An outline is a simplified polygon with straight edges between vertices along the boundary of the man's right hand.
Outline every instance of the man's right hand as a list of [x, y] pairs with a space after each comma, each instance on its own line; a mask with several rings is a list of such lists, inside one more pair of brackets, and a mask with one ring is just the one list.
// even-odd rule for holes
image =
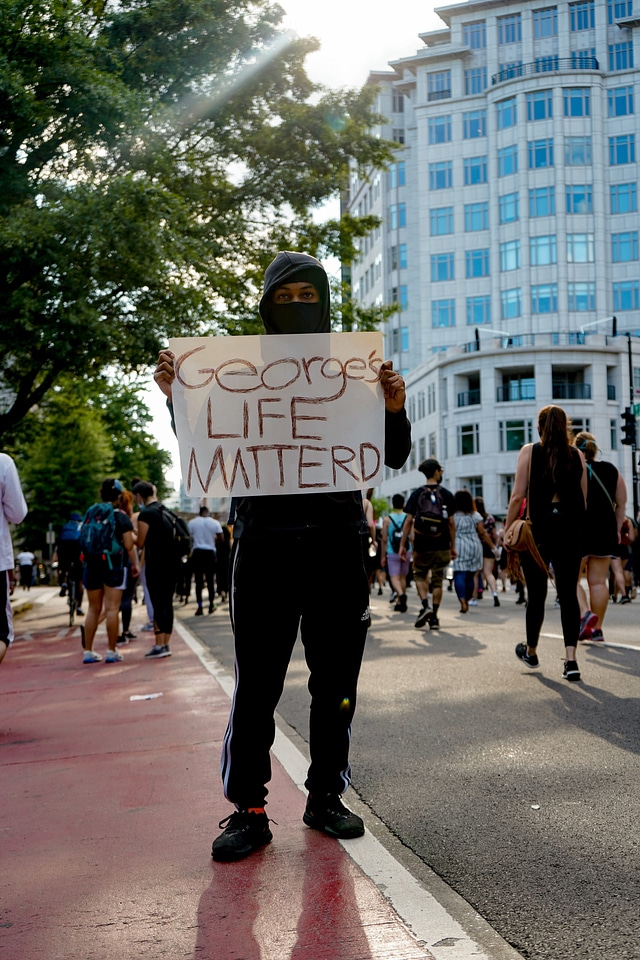
[[154, 379], [157, 385], [165, 396], [171, 401], [172, 399], [172, 384], [175, 378], [175, 357], [171, 350], [165, 349], [159, 352], [157, 365], [154, 374]]

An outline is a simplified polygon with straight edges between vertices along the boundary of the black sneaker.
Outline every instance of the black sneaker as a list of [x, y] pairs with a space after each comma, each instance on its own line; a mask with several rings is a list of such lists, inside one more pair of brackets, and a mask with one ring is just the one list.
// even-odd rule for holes
[[303, 816], [303, 822], [313, 829], [322, 830], [330, 836], [339, 839], [350, 839], [364, 836], [364, 824], [361, 818], [347, 809], [343, 804], [338, 796], [329, 794], [315, 798], [310, 795]]
[[219, 822], [219, 828], [227, 825], [221, 834], [212, 843], [212, 858], [218, 862], [232, 862], [243, 858], [247, 856], [259, 847], [268, 843], [273, 839], [269, 826], [269, 820], [266, 812], [259, 813], [243, 810], [234, 813]]
[[527, 648], [525, 643], [518, 643], [515, 648], [515, 653], [517, 657], [530, 667], [535, 668], [540, 664], [536, 654], [531, 655], [527, 654]]
[[493, 596], [493, 603], [494, 607], [500, 607], [500, 601], [496, 593]]
[[439, 620], [435, 614], [431, 614], [428, 620], [429, 624], [430, 630], [439, 630], [440, 626]]
[[581, 677], [577, 662], [572, 660], [568, 660], [564, 662], [563, 677], [569, 681], [580, 681]]
[[201, 605], [199, 605], [196, 610], [195, 612], [195, 616], [203, 616], [203, 609]]
[[398, 598], [396, 603], [394, 607], [394, 611], [399, 612], [407, 612], [407, 595], [402, 593]]
[[425, 627], [430, 618], [431, 614], [430, 610], [428, 605], [423, 607], [416, 620], [414, 626], [418, 629]]

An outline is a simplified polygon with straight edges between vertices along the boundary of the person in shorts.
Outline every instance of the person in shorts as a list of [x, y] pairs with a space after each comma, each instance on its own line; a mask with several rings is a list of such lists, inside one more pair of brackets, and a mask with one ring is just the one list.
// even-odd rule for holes
[[102, 502], [114, 505], [115, 540], [123, 549], [123, 563], [112, 563], [107, 557], [93, 558], [84, 557], [83, 584], [87, 594], [88, 608], [84, 630], [84, 644], [83, 663], [94, 663], [103, 660], [102, 656], [93, 650], [93, 644], [103, 605], [105, 609], [108, 644], [105, 662], [110, 663], [122, 661], [124, 657], [117, 647], [120, 605], [127, 578], [127, 566], [124, 560], [124, 552], [129, 556], [132, 576], [136, 577], [140, 573], [132, 523], [128, 516], [115, 505], [124, 489], [119, 480], [110, 477], [102, 482], [100, 494]]
[[381, 563], [382, 567], [386, 567], [392, 587], [397, 595], [394, 611], [403, 613], [407, 611], [407, 578], [409, 574], [411, 563], [411, 553], [407, 552], [405, 559], [401, 559], [394, 543], [397, 538], [395, 534], [401, 533], [407, 515], [404, 511], [404, 498], [402, 494], [395, 494], [392, 498], [392, 509], [389, 515], [384, 518], [382, 529], [382, 540]]
[[[457, 555], [455, 549], [454, 497], [452, 493], [440, 485], [444, 470], [436, 459], [430, 458], [421, 463], [418, 469], [426, 477], [426, 484], [412, 493], [405, 507], [406, 517], [403, 527], [402, 541], [399, 553], [401, 561], [407, 559], [407, 546], [413, 530], [413, 572], [417, 590], [423, 606], [414, 625], [420, 630], [428, 623], [431, 630], [439, 629], [438, 611], [442, 600], [442, 588], [445, 568]], [[420, 499], [424, 491], [440, 501], [442, 521], [438, 536], [425, 536], [415, 529]], [[428, 600], [429, 585], [433, 595], [433, 610], [429, 611]]]

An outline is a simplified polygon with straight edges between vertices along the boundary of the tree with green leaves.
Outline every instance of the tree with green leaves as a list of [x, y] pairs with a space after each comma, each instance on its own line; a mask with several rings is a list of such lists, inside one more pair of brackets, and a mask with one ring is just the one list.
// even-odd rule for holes
[[354, 260], [354, 239], [371, 228], [352, 220], [315, 227], [312, 210], [345, 185], [351, 160], [365, 169], [384, 166], [391, 156], [388, 145], [373, 134], [372, 90], [331, 92], [312, 85], [304, 70], [304, 59], [318, 44], [280, 32], [281, 7], [263, 0], [0, 0], [0, 284], [3, 290], [0, 339], [7, 347], [0, 379], [0, 437], [7, 435], [64, 375], [92, 379], [108, 368], [128, 372], [149, 364], [167, 336], [260, 332], [254, 306], [262, 272], [277, 250], [309, 241], [321, 253]]
[[149, 480], [157, 486], [161, 499], [168, 490], [164, 478], [170, 459], [169, 453], [159, 448], [147, 429], [151, 416], [135, 386], [127, 382], [117, 385], [100, 380], [93, 383], [74, 381], [64, 374], [38, 406], [27, 415], [18, 427], [17, 443], [12, 451], [17, 460], [23, 486], [29, 505], [29, 512], [19, 531], [20, 540], [35, 549], [44, 549], [46, 531], [50, 522], [57, 533], [72, 510], [83, 512], [98, 499], [101, 482], [108, 476], [119, 477], [128, 489], [134, 476]]

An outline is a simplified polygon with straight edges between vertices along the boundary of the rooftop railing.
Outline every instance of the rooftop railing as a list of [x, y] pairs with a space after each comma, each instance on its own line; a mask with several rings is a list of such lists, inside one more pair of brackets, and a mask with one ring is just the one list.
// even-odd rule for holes
[[554, 56], [549, 56], [524, 64], [515, 64], [507, 66], [491, 77], [491, 84], [495, 85], [516, 78], [552, 72], [565, 72], [571, 70], [599, 70], [599, 63], [597, 58], [589, 56], [576, 56], [569, 58], [561, 58]]

